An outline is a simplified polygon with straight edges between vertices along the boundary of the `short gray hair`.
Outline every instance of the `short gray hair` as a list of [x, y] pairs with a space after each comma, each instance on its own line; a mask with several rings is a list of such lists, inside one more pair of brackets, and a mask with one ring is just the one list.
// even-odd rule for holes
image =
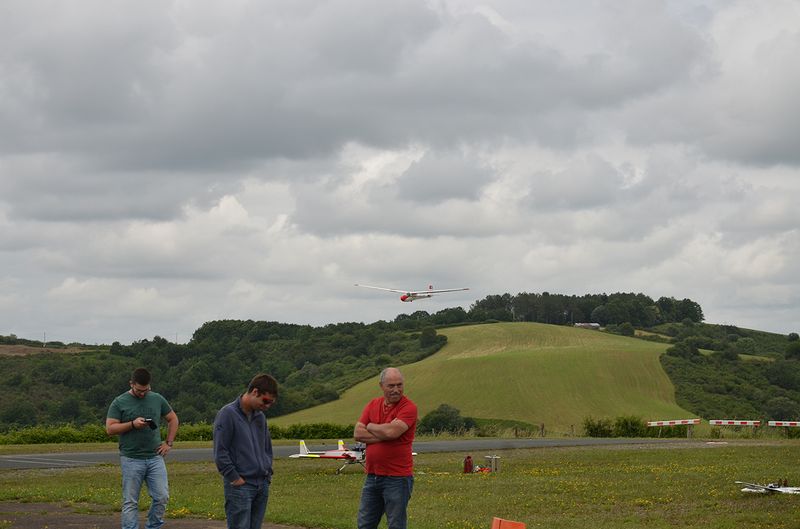
[[399, 369], [392, 367], [387, 367], [382, 370], [380, 374], [379, 384], [383, 385], [387, 371], [392, 370], [397, 370], [400, 375], [402, 378], [402, 374]]

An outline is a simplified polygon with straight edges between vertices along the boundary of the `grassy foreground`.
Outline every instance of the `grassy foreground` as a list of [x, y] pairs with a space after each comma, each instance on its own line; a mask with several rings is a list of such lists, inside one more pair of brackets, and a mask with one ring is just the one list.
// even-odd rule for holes
[[[489, 528], [492, 515], [525, 522], [529, 527], [614, 529], [639, 527], [658, 528], [688, 527], [699, 528], [800, 528], [800, 497], [785, 495], [766, 496], [741, 493], [734, 480], [764, 482], [786, 477], [792, 485], [800, 484], [800, 443], [788, 441], [779, 442], [733, 441], [727, 444], [686, 443], [674, 448], [633, 447], [596, 449], [576, 448], [512, 450], [497, 452], [501, 457], [501, 473], [462, 475], [460, 471], [464, 454], [418, 454], [415, 487], [410, 509], [410, 529], [458, 529]], [[275, 472], [267, 518], [274, 522], [318, 528], [344, 529], [353, 527], [363, 475], [352, 466], [341, 475], [335, 475], [335, 462], [280, 459], [275, 461]], [[88, 503], [119, 508], [119, 469], [114, 465], [89, 468], [11, 471], [0, 472], [0, 500]], [[197, 517], [223, 519], [221, 484], [212, 464], [173, 463], [169, 465], [171, 493], [168, 517]], [[484, 454], [472, 453], [477, 462], [482, 462]]]

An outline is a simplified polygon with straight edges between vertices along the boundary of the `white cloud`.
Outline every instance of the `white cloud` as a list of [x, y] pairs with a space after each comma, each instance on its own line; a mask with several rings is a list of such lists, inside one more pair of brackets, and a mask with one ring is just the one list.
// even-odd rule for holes
[[[793, 331], [800, 295], [797, 273], [800, 218], [792, 199], [800, 190], [797, 130], [799, 74], [792, 61], [800, 48], [800, 9], [790, 0], [777, 0], [766, 10], [744, 1], [634, 2], [411, 1], [400, 7], [359, 0], [316, 2], [140, 2], [91, 0], [80, 4], [7, 1], [0, 22], [0, 315], [5, 333], [86, 342], [130, 341], [158, 335], [187, 337], [206, 320], [235, 317], [324, 324], [332, 321], [390, 319], [400, 312], [469, 304], [487, 294], [545, 291], [575, 293], [622, 290], [691, 298], [703, 305], [707, 319], [784, 332]], [[353, 288], [355, 282], [403, 288], [469, 286], [472, 290], [410, 307], [389, 296]]]

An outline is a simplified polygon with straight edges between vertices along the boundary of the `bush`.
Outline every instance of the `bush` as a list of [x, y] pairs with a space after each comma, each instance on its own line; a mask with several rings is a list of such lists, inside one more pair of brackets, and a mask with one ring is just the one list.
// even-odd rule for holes
[[671, 347], [666, 349], [666, 354], [672, 356], [683, 358], [690, 358], [699, 355], [699, 349], [689, 340], [681, 340]]
[[477, 426], [475, 420], [469, 417], [462, 417], [459, 410], [447, 404], [441, 404], [439, 407], [429, 413], [420, 421], [417, 429], [421, 433], [432, 433], [443, 432], [458, 433], [473, 429]]
[[631, 337], [635, 335], [635, 329], [633, 325], [629, 322], [624, 322], [618, 326], [617, 332], [622, 335]]
[[[110, 436], [106, 433], [104, 425], [90, 424], [77, 427], [71, 424], [60, 426], [37, 426], [14, 429], [0, 435], [0, 445], [17, 444], [43, 444], [66, 443], [110, 442], [117, 442], [118, 436]], [[314, 424], [296, 424], [285, 428], [275, 425], [269, 425], [270, 432], [273, 439], [334, 439], [352, 438], [354, 425], [340, 425], [325, 423]], [[213, 425], [205, 422], [195, 424], [181, 423], [176, 441], [210, 441], [213, 437]], [[162, 438], [166, 437], [166, 427], [162, 425]]]
[[[176, 439], [178, 441], [210, 441], [213, 437], [213, 425], [205, 422], [201, 422], [196, 424], [181, 423]], [[272, 434], [272, 427], [269, 428]]]
[[791, 342], [787, 348], [785, 354], [785, 358], [788, 359], [800, 360], [800, 342]]
[[688, 425], [676, 425], [674, 426], [648, 427], [647, 432], [647, 437], [681, 438], [687, 437], [688, 433]]
[[616, 418], [613, 428], [613, 437], [647, 437], [647, 424], [642, 418], [635, 416], [621, 416]]
[[116, 440], [107, 435], [103, 426], [95, 424], [91, 424], [80, 427], [76, 427], [72, 425], [66, 425], [53, 427], [33, 426], [12, 430], [0, 436], [0, 444], [44, 444], [98, 442], [111, 442]]
[[594, 419], [591, 417], [586, 417], [583, 422], [583, 427], [586, 435], [590, 437], [613, 437], [613, 428], [611, 420], [607, 419]]
[[283, 429], [270, 426], [270, 431], [273, 438], [304, 439], [327, 439], [352, 438], [354, 429], [354, 425], [341, 425], [329, 423], [312, 423], [308, 424], [297, 424], [291, 425]]
[[585, 434], [590, 437], [687, 437], [687, 426], [683, 425], [667, 426], [656, 428], [647, 427], [646, 421], [639, 417], [633, 416], [621, 416], [613, 420], [606, 418], [596, 419], [589, 417], [584, 419], [583, 424]]

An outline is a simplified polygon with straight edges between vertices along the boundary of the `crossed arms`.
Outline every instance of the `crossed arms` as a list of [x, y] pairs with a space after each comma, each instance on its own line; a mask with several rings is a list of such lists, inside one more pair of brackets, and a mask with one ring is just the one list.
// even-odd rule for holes
[[401, 420], [396, 418], [389, 423], [382, 424], [374, 423], [365, 424], [361, 422], [356, 423], [354, 431], [354, 440], [368, 444], [372, 444], [384, 441], [389, 441], [397, 439], [407, 431], [409, 427], [406, 423]]

